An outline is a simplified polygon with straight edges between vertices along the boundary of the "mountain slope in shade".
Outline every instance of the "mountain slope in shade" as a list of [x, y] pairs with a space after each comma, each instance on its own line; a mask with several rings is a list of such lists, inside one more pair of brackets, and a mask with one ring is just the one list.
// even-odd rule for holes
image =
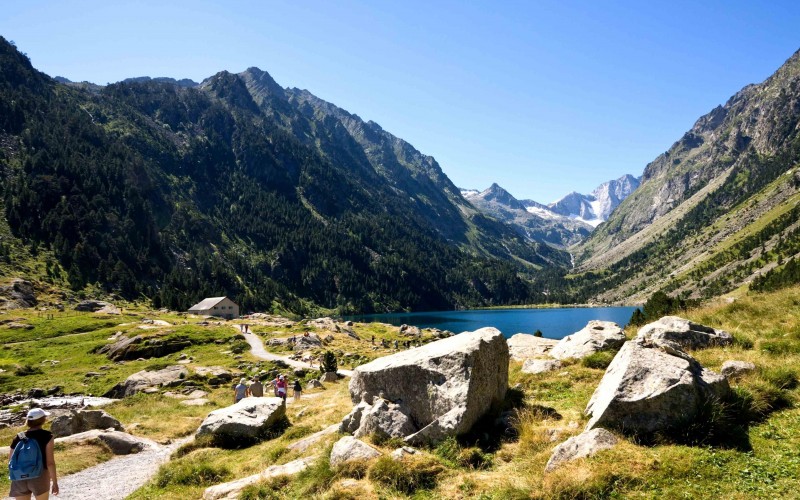
[[522, 235], [530, 241], [543, 242], [561, 248], [567, 247], [576, 243], [587, 237], [592, 228], [583, 222], [564, 217], [551, 211], [542, 205], [529, 201], [523, 202], [516, 199], [507, 191], [495, 183], [487, 189], [481, 192], [466, 190], [460, 190], [464, 198], [485, 214], [511, 225]]
[[726, 102], [698, 120], [690, 130], [666, 152], [647, 165], [640, 185], [576, 251], [579, 269], [587, 272], [583, 295], [605, 301], [643, 300], [657, 289], [699, 297], [715, 296], [758, 281], [771, 270], [778, 269], [800, 252], [798, 196], [800, 152], [800, 55], [800, 50], [763, 83], [745, 87]]
[[482, 214], [464, 200], [434, 160], [382, 129], [303, 91], [282, 88], [265, 72], [252, 67], [239, 75], [223, 71], [194, 86], [185, 82], [139, 78], [105, 86], [59, 83], [34, 69], [26, 57], [0, 37], [0, 199], [12, 232], [33, 247], [46, 247], [57, 258], [47, 268], [68, 280], [76, 290], [90, 284], [126, 297], [151, 296], [166, 307], [185, 308], [204, 296], [232, 295], [245, 309], [286, 307], [301, 313], [309, 304], [346, 311], [450, 308], [544, 300], [523, 278], [546, 266], [568, 264], [568, 254], [525, 240], [511, 228]]

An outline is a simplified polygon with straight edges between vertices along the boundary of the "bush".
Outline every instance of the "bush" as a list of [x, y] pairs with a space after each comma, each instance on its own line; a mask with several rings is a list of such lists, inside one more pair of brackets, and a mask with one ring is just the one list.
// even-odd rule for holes
[[387, 456], [382, 456], [369, 468], [368, 475], [369, 479], [405, 494], [411, 494], [420, 489], [431, 489], [435, 487], [438, 475], [444, 471], [444, 467], [436, 461], [427, 457], [402, 460], [395, 460]]
[[762, 378], [775, 387], [782, 390], [790, 390], [796, 388], [798, 385], [798, 380], [796, 372], [793, 369], [785, 367], [773, 367], [775, 368], [762, 369], [761, 374]]
[[587, 368], [600, 369], [605, 370], [610, 364], [615, 356], [615, 352], [603, 351], [599, 351], [588, 356], [582, 359], [581, 364]]
[[37, 366], [34, 366], [27, 364], [21, 365], [16, 368], [14, 372], [16, 376], [25, 376], [37, 374], [41, 374], [43, 373], [41, 368]]
[[327, 351], [323, 354], [320, 366], [320, 373], [332, 372], [336, 372], [338, 369], [338, 363], [334, 353], [330, 351]]

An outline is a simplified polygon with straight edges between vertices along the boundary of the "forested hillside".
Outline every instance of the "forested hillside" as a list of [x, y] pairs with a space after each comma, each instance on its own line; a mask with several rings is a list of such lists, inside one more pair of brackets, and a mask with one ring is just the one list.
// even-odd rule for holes
[[51, 273], [66, 277], [75, 290], [91, 284], [127, 298], [151, 297], [157, 306], [184, 308], [203, 296], [230, 295], [247, 310], [285, 307], [300, 314], [317, 305], [346, 312], [407, 309], [441, 309], [476, 305], [532, 302], [546, 299], [527, 280], [545, 266], [566, 265], [569, 257], [544, 245], [528, 244], [506, 226], [481, 215], [462, 199], [435, 161], [388, 133], [306, 93], [281, 89], [266, 73], [253, 68], [239, 75], [221, 72], [196, 87], [165, 81], [140, 79], [104, 86], [61, 84], [34, 69], [26, 57], [0, 37], [0, 174], [5, 216], [13, 234], [33, 250], [44, 248], [57, 258]]

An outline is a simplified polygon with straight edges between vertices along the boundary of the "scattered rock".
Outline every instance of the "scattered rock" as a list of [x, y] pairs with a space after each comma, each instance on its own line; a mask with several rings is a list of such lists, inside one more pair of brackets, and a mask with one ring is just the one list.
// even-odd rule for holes
[[[505, 339], [496, 328], [485, 328], [472, 332], [467, 332], [420, 347], [377, 359], [354, 370], [349, 387], [351, 399], [356, 405], [363, 404], [358, 416], [371, 412], [366, 406], [383, 405], [382, 400], [395, 404], [399, 414], [407, 415], [415, 430], [404, 438], [409, 444], [436, 443], [449, 436], [466, 433], [489, 410], [500, 406], [504, 400], [508, 381], [508, 350]], [[353, 413], [342, 423], [349, 429], [353, 428]], [[358, 426], [371, 421], [359, 419]]]
[[212, 436], [215, 442], [222, 445], [253, 443], [263, 439], [267, 431], [285, 417], [286, 406], [282, 398], [272, 397], [248, 397], [231, 406], [212, 411], [201, 424], [196, 433], [197, 437], [208, 435]]
[[637, 335], [637, 339], [642, 339], [654, 343], [658, 343], [664, 341], [676, 343], [686, 349], [697, 349], [715, 346], [724, 346], [732, 344], [733, 338], [729, 332], [694, 323], [688, 320], [675, 316], [665, 316], [655, 322], [642, 326]]
[[562, 367], [561, 361], [557, 360], [533, 359], [526, 359], [521, 370], [523, 373], [534, 374], [557, 370]]
[[324, 386], [320, 381], [316, 379], [311, 379], [306, 385], [307, 389], [322, 388], [324, 388]]
[[557, 359], [563, 360], [571, 358], [581, 359], [599, 351], [618, 349], [624, 343], [626, 339], [622, 330], [615, 322], [592, 320], [583, 329], [560, 340], [550, 351], [550, 355]]
[[549, 472], [557, 468], [565, 462], [594, 455], [600, 451], [612, 448], [617, 444], [618, 440], [615, 435], [603, 428], [596, 428], [573, 437], [562, 443], [555, 448], [545, 467], [545, 472]]
[[507, 341], [510, 355], [514, 360], [523, 361], [526, 359], [540, 357], [549, 353], [552, 348], [559, 342], [553, 339], [549, 339], [528, 334], [519, 333], [514, 335]]
[[602, 427], [618, 430], [625, 433], [646, 435], [670, 429], [695, 419], [698, 409], [706, 400], [721, 399], [730, 391], [727, 381], [723, 376], [706, 369], [674, 343], [666, 342], [656, 345], [638, 339], [625, 343], [613, 360], [590, 400], [585, 411], [590, 417], [586, 430]]
[[307, 336], [300, 335], [296, 336], [293, 348], [293, 351], [299, 352], [316, 348], [322, 346], [322, 341], [319, 336], [315, 334], [311, 334]]
[[317, 457], [305, 457], [287, 463], [282, 465], [274, 465], [269, 467], [260, 473], [237, 480], [212, 486], [206, 489], [203, 495], [203, 500], [235, 500], [240, 498], [240, 494], [246, 487], [274, 477], [285, 476], [293, 476], [305, 470]]
[[95, 311], [96, 314], [119, 315], [121, 314], [121, 310], [113, 304], [109, 304]]
[[16, 322], [9, 322], [4, 325], [7, 329], [19, 329], [30, 330], [35, 329], [33, 325]]
[[113, 429], [119, 431], [123, 430], [121, 423], [116, 419], [103, 410], [72, 410], [69, 414], [56, 417], [52, 420], [51, 427], [51, 431], [55, 437], [61, 437], [79, 433], [94, 429]]
[[729, 380], [737, 379], [750, 372], [755, 371], [756, 367], [755, 364], [749, 362], [733, 360], [725, 361], [721, 368], [721, 374]]
[[180, 405], [191, 406], [201, 406], [206, 405], [211, 403], [210, 400], [203, 398], [199, 398], [195, 399], [189, 399], [181, 401]]
[[335, 468], [347, 462], [356, 460], [361, 461], [367, 461], [381, 456], [381, 452], [369, 445], [351, 436], [345, 436], [335, 443], [332, 449], [330, 457], [330, 467]]
[[141, 392], [158, 392], [158, 388], [164, 386], [169, 386], [181, 381], [188, 376], [188, 372], [184, 366], [179, 365], [175, 365], [156, 371], [151, 371], [143, 370], [130, 376], [123, 382], [116, 385], [105, 394], [105, 397], [116, 398], [123, 398]]

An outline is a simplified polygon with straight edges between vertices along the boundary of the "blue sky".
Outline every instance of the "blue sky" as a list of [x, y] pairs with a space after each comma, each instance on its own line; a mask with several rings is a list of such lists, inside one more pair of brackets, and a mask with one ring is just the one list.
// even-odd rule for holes
[[746, 2], [730, 1], [610, 2], [539, 1], [507, 2], [305, 0], [291, 1], [52, 1], [27, 0], [3, 2], [0, 33], [29, 55], [36, 67], [48, 74], [103, 84], [134, 76], [167, 76], [200, 80], [224, 69], [239, 72], [253, 65], [267, 71], [283, 86], [303, 88], [381, 126], [437, 159], [445, 172], [460, 187], [483, 189], [495, 181], [518, 197], [550, 202], [573, 190], [586, 193], [603, 181], [629, 173], [640, 175], [646, 164], [671, 146], [698, 118], [748, 84], [763, 81], [800, 47], [800, 1]]

